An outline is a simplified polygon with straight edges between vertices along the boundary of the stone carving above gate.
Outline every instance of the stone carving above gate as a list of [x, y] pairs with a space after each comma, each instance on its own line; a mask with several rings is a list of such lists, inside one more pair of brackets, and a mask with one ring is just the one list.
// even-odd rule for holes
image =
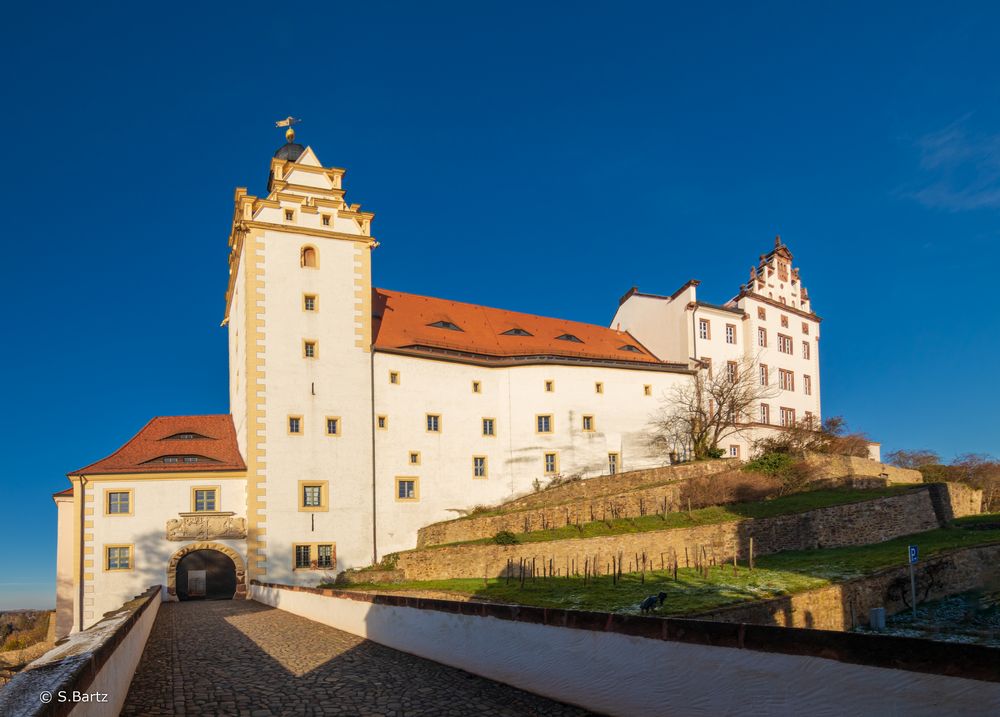
[[166, 524], [166, 539], [175, 541], [217, 539], [218, 538], [245, 539], [247, 535], [246, 518], [237, 517], [232, 513], [215, 513], [208, 515], [193, 513], [181, 513], [179, 519], [169, 519]]

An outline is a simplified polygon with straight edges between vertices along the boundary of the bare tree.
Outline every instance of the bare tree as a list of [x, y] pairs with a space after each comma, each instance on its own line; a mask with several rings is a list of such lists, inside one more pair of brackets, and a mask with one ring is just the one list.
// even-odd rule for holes
[[760, 437], [753, 443], [754, 453], [785, 453], [804, 459], [808, 453], [819, 453], [865, 457], [869, 455], [870, 438], [862, 432], [849, 432], [847, 422], [841, 416], [833, 416], [825, 420], [820, 424], [812, 420], [801, 420], [790, 426], [784, 427], [780, 433]]
[[942, 462], [938, 453], [928, 449], [919, 449], [911, 450], [901, 449], [892, 452], [887, 455], [888, 462], [901, 468], [916, 469], [926, 466], [933, 465], [938, 465]]
[[758, 358], [745, 357], [740, 360], [715, 367], [704, 362], [692, 381], [676, 387], [664, 396], [660, 409], [651, 422], [651, 442], [655, 448], [665, 453], [687, 453], [698, 459], [720, 456], [720, 444], [726, 439], [750, 430], [760, 401], [777, 396], [776, 386], [761, 384]]

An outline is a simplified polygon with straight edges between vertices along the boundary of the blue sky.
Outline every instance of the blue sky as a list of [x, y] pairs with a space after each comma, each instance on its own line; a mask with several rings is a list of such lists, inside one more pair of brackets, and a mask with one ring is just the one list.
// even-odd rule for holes
[[273, 121], [290, 114], [304, 118], [298, 134], [326, 164], [347, 167], [348, 199], [376, 212], [374, 276], [378, 286], [605, 324], [629, 286], [668, 294], [689, 278], [701, 279], [700, 298], [722, 302], [735, 293], [751, 265], [780, 232], [794, 253], [822, 323], [822, 387], [825, 415], [840, 414], [885, 446], [1000, 454], [995, 407], [1000, 401], [994, 365], [1000, 341], [994, 305], [1000, 242], [1000, 95], [997, 91], [999, 9], [989, 4], [851, 3], [581, 4], [580, 3], [261, 4], [11, 6], [0, 24], [0, 54], [7, 69], [0, 120], [4, 139], [2, 292], [4, 315], [3, 475], [0, 479], [0, 607], [53, 604], [55, 511], [49, 494], [68, 485], [63, 474], [111, 452], [153, 415], [228, 411], [223, 313], [228, 228], [234, 186], [263, 193], [270, 156], [283, 140]]

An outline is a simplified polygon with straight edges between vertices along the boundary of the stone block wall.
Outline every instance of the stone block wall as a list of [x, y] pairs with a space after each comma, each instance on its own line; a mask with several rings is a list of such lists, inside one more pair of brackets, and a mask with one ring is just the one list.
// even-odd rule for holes
[[507, 501], [497, 508], [501, 510], [508, 511], [555, 505], [590, 498], [595, 498], [655, 484], [717, 473], [740, 464], [735, 458], [695, 462], [601, 476], [573, 481]]
[[684, 481], [678, 480], [674, 482], [596, 498], [586, 498], [556, 506], [531, 508], [497, 515], [477, 516], [434, 524], [421, 529], [418, 533], [417, 548], [473, 540], [495, 536], [500, 530], [518, 533], [555, 528], [607, 519], [634, 517], [667, 512], [675, 512], [681, 508], [679, 497]]
[[566, 565], [576, 561], [579, 566], [589, 557], [603, 574], [613, 555], [622, 553], [626, 561], [644, 552], [657, 569], [662, 561], [678, 560], [681, 566], [694, 563], [696, 553], [702, 551], [719, 561], [731, 560], [734, 552], [741, 561], [748, 558], [750, 537], [754, 540], [755, 556], [789, 550], [801, 550], [876, 543], [904, 535], [935, 529], [941, 525], [929, 485], [917, 487], [900, 495], [765, 519], [747, 520], [704, 526], [589, 538], [509, 545], [480, 544], [435, 547], [399, 553], [396, 568], [403, 571], [407, 580], [427, 580], [457, 578], [478, 578], [503, 575], [510, 559], [516, 568], [519, 560], [535, 561], [537, 570], [549, 561], [565, 575]]
[[[889, 596], [889, 587], [901, 580], [909, 586], [909, 567], [899, 567], [884, 570], [866, 577], [789, 596], [716, 610], [695, 616], [700, 619], [763, 625], [834, 630], [849, 630], [856, 626], [868, 624], [869, 611], [876, 607], [885, 607], [887, 616], [909, 609], [900, 597]], [[1000, 544], [953, 551], [918, 563], [915, 574], [919, 602], [938, 599], [981, 587], [1000, 578]]]
[[417, 548], [491, 537], [502, 530], [518, 533], [604, 519], [608, 517], [633, 517], [660, 512], [677, 510], [680, 483], [687, 479], [718, 473], [734, 467], [739, 463], [730, 459], [694, 463], [636, 471], [575, 481], [507, 502], [497, 508], [498, 514], [474, 515], [425, 526], [418, 531]]
[[923, 483], [923, 476], [919, 471], [901, 468], [866, 458], [851, 456], [829, 455], [810, 455], [806, 460], [817, 472], [817, 479], [839, 479], [847, 477], [862, 477], [883, 478], [886, 484], [890, 485], [900, 483]]

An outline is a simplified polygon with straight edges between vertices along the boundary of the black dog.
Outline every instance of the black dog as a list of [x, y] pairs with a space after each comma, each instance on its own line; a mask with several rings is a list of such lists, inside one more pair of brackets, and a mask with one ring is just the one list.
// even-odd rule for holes
[[665, 592], [661, 592], [656, 595], [651, 595], [642, 601], [639, 607], [640, 607], [641, 612], [646, 613], [653, 611], [657, 606], [657, 605], [662, 606], [667, 596]]

